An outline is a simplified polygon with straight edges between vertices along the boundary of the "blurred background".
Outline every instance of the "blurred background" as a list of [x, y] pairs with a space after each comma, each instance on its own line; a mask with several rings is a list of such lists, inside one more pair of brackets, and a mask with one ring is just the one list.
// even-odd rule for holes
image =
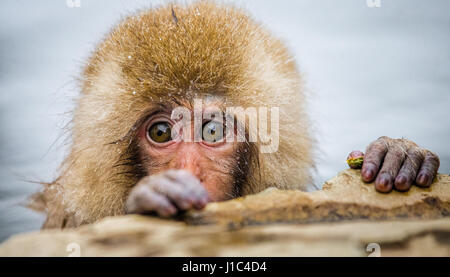
[[[227, 1], [249, 10], [253, 16], [285, 41], [295, 56], [306, 81], [306, 89], [309, 96], [310, 111], [320, 148], [315, 182], [318, 186], [346, 167], [345, 159], [350, 150], [364, 150], [368, 143], [382, 135], [407, 138], [438, 153], [441, 159], [440, 172], [450, 174], [450, 0], [423, 1], [401, 0], [367, 0], [247, 1]], [[0, 242], [16, 233], [39, 229], [45, 217], [22, 206], [28, 196], [41, 187], [31, 181], [52, 181], [70, 143], [62, 129], [69, 120], [74, 98], [78, 92], [77, 79], [84, 62], [99, 41], [122, 17], [139, 8], [149, 8], [164, 1], [88, 0], [2, 0], [0, 4]]]

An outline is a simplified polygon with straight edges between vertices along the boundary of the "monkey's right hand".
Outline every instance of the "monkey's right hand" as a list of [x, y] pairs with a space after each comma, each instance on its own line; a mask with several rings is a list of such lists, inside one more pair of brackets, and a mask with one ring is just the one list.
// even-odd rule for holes
[[175, 215], [180, 211], [191, 209], [202, 209], [208, 202], [208, 193], [199, 180], [187, 171], [183, 170], [169, 170], [164, 172], [142, 178], [131, 191], [128, 197], [125, 208], [127, 213], [138, 213], [140, 214], [155, 213], [162, 217], [170, 217]]

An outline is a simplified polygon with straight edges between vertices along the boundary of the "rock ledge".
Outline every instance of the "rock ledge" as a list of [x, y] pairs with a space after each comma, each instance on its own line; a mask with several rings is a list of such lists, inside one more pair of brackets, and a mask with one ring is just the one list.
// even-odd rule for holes
[[143, 216], [123, 216], [104, 219], [95, 224], [83, 226], [77, 229], [49, 230], [14, 236], [0, 245], [0, 256], [207, 256], [366, 256], [370, 255], [393, 256], [450, 256], [450, 175], [439, 174], [431, 188], [425, 189], [414, 187], [407, 193], [393, 192], [385, 195], [375, 192], [373, 185], [361, 183], [358, 170], [345, 170], [325, 184], [323, 190], [310, 193], [269, 189], [258, 194], [220, 203], [209, 204], [204, 210], [187, 212], [180, 221], [166, 220]]

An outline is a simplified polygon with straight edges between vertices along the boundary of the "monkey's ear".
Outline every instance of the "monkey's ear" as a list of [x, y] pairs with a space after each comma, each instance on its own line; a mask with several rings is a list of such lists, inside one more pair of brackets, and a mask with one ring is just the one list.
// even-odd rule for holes
[[58, 184], [55, 182], [51, 183], [41, 182], [39, 184], [43, 185], [43, 189], [33, 194], [28, 198], [24, 204], [24, 206], [38, 212], [46, 212], [47, 210], [47, 203], [52, 199], [49, 199], [49, 197], [53, 197], [55, 196], [51, 189], [52, 185], [53, 186]]
[[25, 204], [26, 207], [38, 212], [45, 212], [46, 208], [45, 198], [44, 193], [43, 191], [39, 191], [30, 196]]
[[47, 217], [42, 227], [43, 229], [52, 228], [57, 228], [74, 227], [80, 225], [76, 223], [73, 214], [66, 213], [62, 200], [62, 196], [57, 192], [62, 190], [60, 189], [55, 189], [60, 185], [54, 181], [53, 183], [41, 183], [44, 185], [44, 189], [40, 191], [35, 193], [29, 197], [27, 203], [24, 204], [26, 207], [38, 212], [46, 213]]

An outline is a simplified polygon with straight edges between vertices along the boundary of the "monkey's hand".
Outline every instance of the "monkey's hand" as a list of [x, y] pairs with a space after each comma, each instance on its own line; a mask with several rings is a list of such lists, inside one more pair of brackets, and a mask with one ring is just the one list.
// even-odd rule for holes
[[408, 191], [413, 184], [422, 187], [429, 187], [436, 175], [440, 164], [439, 157], [435, 154], [426, 149], [418, 147], [414, 142], [404, 139], [394, 139], [383, 136], [373, 142], [367, 147], [361, 172], [363, 182], [371, 182], [375, 179], [375, 187], [377, 191], [387, 193], [394, 188], [399, 191]]
[[142, 178], [131, 191], [128, 197], [125, 208], [127, 213], [141, 213], [139, 214], [156, 213], [162, 217], [172, 217], [180, 211], [191, 209], [202, 209], [208, 202], [208, 193], [198, 179], [185, 170], [169, 170], [164, 172]]

